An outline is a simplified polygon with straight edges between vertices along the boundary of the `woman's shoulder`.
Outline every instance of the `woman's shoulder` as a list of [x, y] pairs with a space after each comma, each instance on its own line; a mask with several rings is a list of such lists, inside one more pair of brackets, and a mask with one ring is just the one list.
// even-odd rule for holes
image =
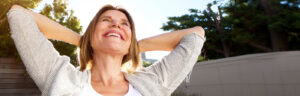
[[86, 85], [88, 81], [88, 77], [89, 75], [88, 70], [80, 71], [80, 68], [76, 67], [73, 65], [69, 63], [70, 64], [63, 65], [61, 69], [60, 69], [55, 77], [55, 82], [54, 82], [51, 84], [52, 86], [49, 93], [56, 96], [64, 95], [61, 93], [73, 93], [79, 91], [80, 91], [80, 89], [84, 87], [85, 83]]

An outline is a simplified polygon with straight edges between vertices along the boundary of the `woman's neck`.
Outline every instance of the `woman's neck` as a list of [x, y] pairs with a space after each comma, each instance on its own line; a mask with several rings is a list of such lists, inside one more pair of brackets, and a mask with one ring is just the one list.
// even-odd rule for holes
[[124, 75], [121, 71], [121, 67], [123, 56], [124, 55], [114, 55], [102, 53], [98, 54], [94, 54], [93, 57], [93, 61], [91, 70], [91, 74], [92, 76], [91, 81], [95, 83], [99, 83], [100, 85], [107, 86], [113, 85], [121, 82], [122, 81], [126, 81]]

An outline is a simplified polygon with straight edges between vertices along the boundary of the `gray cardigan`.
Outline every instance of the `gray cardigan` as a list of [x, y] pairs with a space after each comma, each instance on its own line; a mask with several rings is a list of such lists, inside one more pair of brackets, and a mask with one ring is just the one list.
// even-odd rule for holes
[[[87, 84], [91, 74], [89, 70], [79, 71], [79, 68], [75, 68], [70, 62], [70, 58], [66, 56], [61, 56], [55, 49], [52, 44], [40, 31], [32, 15], [24, 11], [16, 9], [18, 10], [10, 10], [7, 14], [8, 19], [10, 26], [11, 32], [11, 36], [15, 43], [17, 49], [26, 68], [26, 69], [42, 93], [42, 96], [71, 96], [73, 94], [82, 90], [84, 85]], [[133, 87], [139, 91], [143, 96], [169, 96], [180, 84], [191, 71], [203, 46], [205, 38], [195, 33], [192, 33], [185, 36], [171, 53], [152, 65], [146, 68], [142, 68], [142, 69], [134, 73], [128, 73], [124, 72], [126, 79], [131, 83]]]

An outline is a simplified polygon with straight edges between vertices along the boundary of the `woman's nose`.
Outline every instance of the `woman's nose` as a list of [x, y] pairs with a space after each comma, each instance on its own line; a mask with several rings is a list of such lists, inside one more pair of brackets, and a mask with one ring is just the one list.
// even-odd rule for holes
[[112, 23], [112, 27], [115, 27], [120, 28], [120, 24], [116, 21], [113, 21]]

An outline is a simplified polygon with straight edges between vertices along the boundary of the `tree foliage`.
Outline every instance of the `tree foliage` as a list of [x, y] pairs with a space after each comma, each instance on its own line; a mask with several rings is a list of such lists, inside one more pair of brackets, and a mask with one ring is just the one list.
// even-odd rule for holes
[[[80, 24], [79, 19], [75, 16], [74, 15], [74, 11], [72, 10], [68, 10], [67, 7], [67, 1], [65, 0], [55, 0], [50, 4], [45, 4], [45, 7], [41, 10], [40, 14], [41, 14], [68, 28], [73, 30], [75, 32], [80, 33], [82, 30], [82, 26], [80, 26]], [[10, 38], [9, 29], [8, 23], [5, 16], [4, 14], [2, 18], [4, 22], [0, 22], [0, 30], [1, 28], [0, 36], [0, 57], [19, 57], [13, 42], [14, 41]], [[75, 65], [78, 65], [76, 51], [76, 46], [59, 41], [54, 40], [50, 40], [53, 44], [55, 48], [59, 51], [60, 55], [66, 55], [70, 57], [71, 59], [71, 63]], [[26, 8], [31, 9], [37, 7], [38, 5], [41, 0], [8, 0], [8, 2], [5, 2], [1, 0], [0, 3], [2, 5], [6, 5], [4, 6], [0, 6], [4, 8], [2, 9], [8, 9], [6, 10], [1, 10], [0, 13], [6, 13], [13, 4], [18, 4]]]
[[41, 0], [0, 0], [0, 34], [0, 57], [18, 57], [18, 54], [14, 45], [13, 41], [10, 37], [10, 33], [9, 26], [6, 16], [6, 14], [10, 8], [13, 4], [18, 4], [24, 7], [29, 9], [33, 9], [33, 8], [37, 7]]
[[[54, 0], [54, 2], [50, 5], [51, 4], [46, 4], [42, 11], [41, 10], [40, 14], [44, 15], [53, 20], [70, 29], [74, 31], [75, 32], [80, 33], [82, 30], [82, 26], [80, 26], [80, 23], [78, 18], [74, 16], [74, 11], [72, 10], [67, 10], [67, 2], [63, 0]], [[57, 51], [59, 51], [60, 55], [66, 55], [71, 58], [71, 63], [76, 66], [80, 64], [77, 61], [77, 56], [76, 51], [77, 47], [74, 45], [69, 44], [61, 41], [54, 40], [50, 40], [53, 44]]]
[[[201, 26], [205, 29], [206, 33], [207, 40], [204, 46], [204, 57], [212, 59], [241, 55], [246, 54], [266, 52], [279, 51], [296, 50], [300, 50], [300, 34], [299, 30], [300, 22], [300, 0], [230, 0], [224, 5], [218, 5], [218, 1], [214, 1], [214, 2], [207, 5], [207, 9], [203, 10], [193, 9], [189, 9], [190, 13], [180, 16], [168, 17], [169, 21], [162, 25], [162, 29], [171, 31], [176, 30], [188, 28], [195, 26]], [[217, 11], [212, 10], [211, 6], [217, 6]]]

